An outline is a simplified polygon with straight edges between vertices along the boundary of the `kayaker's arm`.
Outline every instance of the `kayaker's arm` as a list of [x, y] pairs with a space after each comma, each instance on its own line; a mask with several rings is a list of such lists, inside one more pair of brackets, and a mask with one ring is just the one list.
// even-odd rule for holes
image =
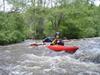
[[51, 45], [55, 45], [57, 43], [57, 39], [54, 39], [51, 43]]

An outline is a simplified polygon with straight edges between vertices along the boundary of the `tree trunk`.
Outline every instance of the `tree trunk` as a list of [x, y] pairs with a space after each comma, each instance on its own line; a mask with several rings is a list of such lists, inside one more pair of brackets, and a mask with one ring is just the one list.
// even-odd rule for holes
[[5, 0], [3, 0], [3, 10], [5, 13]]

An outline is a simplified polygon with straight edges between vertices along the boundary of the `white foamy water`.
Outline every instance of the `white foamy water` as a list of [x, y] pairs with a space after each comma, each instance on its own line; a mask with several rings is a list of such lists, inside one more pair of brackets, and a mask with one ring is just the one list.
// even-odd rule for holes
[[31, 48], [30, 49], [29, 44], [33, 42], [31, 41], [26, 41], [23, 43], [21, 43], [13, 45], [6, 46], [0, 47], [0, 75], [100, 75], [100, 49], [99, 45], [100, 45], [99, 39], [91, 39], [93, 40], [87, 39], [89, 40], [82, 40], [74, 42], [75, 41], [71, 42], [74, 45], [80, 46], [80, 48], [76, 53], [72, 54], [67, 53], [63, 52], [55, 52], [50, 50], [43, 45], [36, 47]]

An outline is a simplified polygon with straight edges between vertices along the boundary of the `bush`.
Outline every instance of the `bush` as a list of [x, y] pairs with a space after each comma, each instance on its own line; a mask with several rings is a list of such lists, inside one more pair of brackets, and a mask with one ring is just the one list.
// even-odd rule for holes
[[90, 28], [83, 29], [81, 33], [80, 32], [80, 37], [84, 37], [82, 38], [89, 37], [94, 37], [96, 34], [96, 30], [94, 28], [88, 27]]
[[[26, 24], [25, 24], [23, 19], [20, 14], [16, 13], [6, 13], [0, 12], [0, 45], [2, 45], [14, 43], [22, 41], [27, 37], [28, 28]], [[2, 21], [3, 20], [5, 21]]]

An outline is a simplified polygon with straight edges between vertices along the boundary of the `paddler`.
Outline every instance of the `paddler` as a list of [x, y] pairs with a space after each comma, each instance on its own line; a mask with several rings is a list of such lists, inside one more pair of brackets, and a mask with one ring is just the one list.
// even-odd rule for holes
[[50, 45], [64, 45], [64, 43], [60, 38], [60, 32], [56, 32], [55, 37], [52, 41]]

